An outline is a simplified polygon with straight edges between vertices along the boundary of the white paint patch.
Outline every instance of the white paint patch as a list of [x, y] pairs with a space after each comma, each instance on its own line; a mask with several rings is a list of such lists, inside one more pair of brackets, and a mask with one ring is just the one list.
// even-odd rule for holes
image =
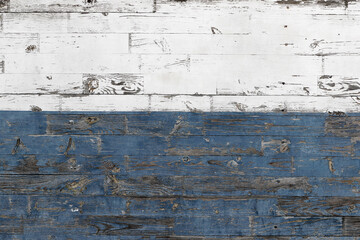
[[341, 3], [327, 6], [310, 1], [305, 4], [282, 4], [274, 0], [234, 1], [220, 0], [213, 4], [206, 1], [173, 1], [133, 0], [130, 5], [127, 0], [82, 1], [34, 0], [35, 1], [11, 0], [11, 4], [2, 7], [7, 11], [1, 14], [0, 47], [0, 110], [20, 110], [27, 111], [38, 109], [45, 111], [172, 111], [209, 112], [236, 111], [245, 112], [326, 112], [331, 111], [360, 112], [360, 73], [359, 62], [360, 48], [358, 27], [360, 2], [349, 2], [346, 6]]

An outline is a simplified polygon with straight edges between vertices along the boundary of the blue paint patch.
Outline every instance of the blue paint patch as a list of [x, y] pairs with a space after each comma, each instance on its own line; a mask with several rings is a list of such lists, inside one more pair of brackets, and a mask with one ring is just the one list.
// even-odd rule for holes
[[360, 158], [360, 113], [337, 116], [314, 113], [201, 113], [165, 112], [0, 112], [0, 239], [9, 239], [62, 239], [198, 239], [238, 237], [249, 239], [276, 239], [281, 235], [285, 239], [313, 238], [318, 239], [349, 239], [360, 234], [360, 180], [359, 176]]

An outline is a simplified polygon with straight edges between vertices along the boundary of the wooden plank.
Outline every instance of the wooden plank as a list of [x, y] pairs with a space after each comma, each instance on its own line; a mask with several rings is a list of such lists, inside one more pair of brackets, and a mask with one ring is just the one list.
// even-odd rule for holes
[[[252, 155], [261, 154], [260, 150], [261, 138], [257, 136], [251, 137], [244, 141], [244, 138], [234, 137], [231, 149], [230, 144], [226, 147], [226, 142], [213, 149], [216, 145], [223, 141], [225, 137], [221, 136], [217, 138], [212, 138], [208, 144], [202, 137], [195, 136], [190, 140], [186, 138], [171, 139], [172, 142], [160, 137], [150, 136], [101, 136], [46, 136], [41, 135], [37, 136], [23, 136], [19, 137], [11, 136], [7, 136], [0, 139], [3, 147], [0, 151], [1, 154], [80, 154], [121, 155], [173, 155], [177, 156], [188, 155], [200, 156], [205, 155]], [[189, 149], [189, 141], [200, 141], [199, 146], [195, 146]], [[110, 142], [115, 143], [117, 144], [110, 144]], [[156, 142], [157, 146], [153, 147]], [[119, 148], [120, 145], [124, 146]]]
[[[144, 87], [144, 93], [152, 95], [153, 94], [162, 94], [167, 95], [188, 94], [200, 95], [204, 94], [211, 95], [216, 95], [216, 83], [217, 79], [216, 76], [205, 73], [196, 73], [188, 72], [184, 70], [176, 72], [168, 71], [161, 71], [160, 69], [154, 73], [145, 74]], [[182, 60], [178, 61], [180, 69], [183, 65], [184, 67]], [[168, 64], [168, 69], [171, 69], [174, 65]], [[149, 64], [143, 65], [145, 68], [149, 68]], [[178, 64], [175, 62], [175, 66]]]
[[[277, 39], [273, 39], [273, 36], [266, 38], [259, 37], [258, 41], [254, 41], [255, 36], [247, 34], [243, 35], [229, 35], [215, 34], [211, 35], [199, 34], [161, 34], [157, 35], [151, 34], [131, 34], [131, 44], [130, 48], [131, 52], [136, 53], [158, 54], [159, 53], [186, 54], [264, 54], [271, 54], [292, 53], [287, 49], [283, 50], [279, 49], [286, 46], [281, 46], [281, 42], [276, 43]], [[277, 43], [280, 47], [275, 47]]]
[[264, 112], [300, 112], [298, 111], [307, 112], [359, 112], [359, 104], [356, 99], [351, 97], [335, 98], [327, 96], [321, 97], [299, 96], [279, 96], [275, 97], [265, 96], [212, 96], [212, 110], [216, 112], [224, 111], [257, 112], [259, 111]]
[[126, 155], [145, 156], [158, 155], [181, 156], [264, 156], [269, 158], [274, 157], [296, 157], [299, 153], [302, 159], [310, 158], [323, 157], [327, 158], [336, 157], [358, 157], [359, 153], [357, 148], [359, 144], [356, 138], [322, 137], [273, 136], [275, 137], [245, 136], [180, 136], [167, 138], [156, 136], [111, 135], [97, 136], [76, 135], [76, 136], [57, 135], [49, 136], [45, 135], [13, 136], [9, 135], [0, 138], [2, 146], [0, 154], [48, 154], [52, 155], [61, 154], [69, 155], [74, 154], [84, 154], [115, 155], [122, 156]]
[[305, 196], [327, 197], [331, 196], [344, 197], [353, 197], [358, 196], [358, 178], [319, 178], [297, 177], [278, 178], [274, 177], [213, 177], [209, 176], [202, 177], [180, 176], [144, 176], [136, 178], [108, 175], [107, 180], [104, 186], [108, 195], [116, 195], [138, 197], [180, 196], [192, 197], [196, 196], [209, 197], [219, 196], [226, 197], [245, 196], [249, 195], [254, 196]]
[[256, 1], [230, 1], [224, 0], [213, 2], [205, 2], [197, 0], [177, 1], [162, 0], [157, 2], [157, 12], [162, 12], [166, 13], [171, 12], [182, 12], [186, 14], [194, 12], [219, 11], [224, 11], [228, 14], [232, 14], [242, 12], [264, 12], [268, 11], [279, 12], [289, 11], [289, 9], [297, 13], [318, 14], [341, 14], [346, 12], [346, 10], [353, 12], [357, 12], [358, 6], [358, 2], [344, 2], [340, 0], [330, 1], [332, 2], [314, 0], [314, 1], [303, 0], [288, 1], [284, 0], [276, 1], [278, 0]]
[[5, 237], [11, 234], [22, 234], [24, 236], [31, 238], [35, 238], [40, 235], [50, 236], [59, 235], [66, 238], [72, 237], [83, 238], [90, 236], [94, 239], [101, 237], [114, 237], [125, 236], [129, 239], [132, 239], [150, 235], [164, 237], [172, 234], [172, 228], [174, 224], [174, 220], [170, 218], [155, 218], [140, 216], [139, 217], [111, 215], [103, 216], [99, 215], [95, 216], [87, 216], [81, 216], [73, 217], [67, 221], [56, 216], [52, 217], [45, 216], [35, 221], [31, 218], [21, 219], [23, 218], [18, 218], [12, 219], [11, 224], [23, 226], [22, 231], [14, 232], [13, 233], [12, 228], [8, 229], [5, 227], [9, 227], [9, 222], [6, 222], [6, 217], [2, 217], [0, 220], [5, 228], [0, 234]]
[[40, 53], [45, 54], [52, 54], [71, 53], [86, 54], [90, 52], [92, 53], [109, 54], [115, 54], [128, 53], [129, 38], [128, 34], [40, 34], [40, 42], [41, 48]]
[[210, 111], [211, 107], [210, 100], [210, 96], [202, 96], [174, 95], [164, 96], [160, 95], [153, 95], [150, 99], [150, 111], [181, 111], [199, 113], [205, 111]]
[[[59, 225], [53, 224], [45, 228], [46, 221], [51, 222], [52, 218], [45, 218], [38, 222], [36, 227], [29, 218], [25, 223], [25, 229], [32, 229], [32, 231], [28, 236], [32, 236], [50, 231], [56, 235], [62, 233], [64, 237], [74, 236], [82, 238], [86, 236], [99, 237], [117, 237], [121, 236], [130, 237], [124, 239], [138, 239], [149, 235], [159, 237], [168, 238], [167, 236], [172, 235], [171, 239], [177, 239], [177, 235], [190, 237], [193, 235], [204, 235], [214, 237], [239, 236], [250, 236], [252, 228], [256, 232], [260, 232], [259, 236], [277, 232], [280, 236], [285, 235], [292, 230], [291, 236], [299, 236], [304, 231], [312, 233], [325, 226], [331, 224], [332, 228], [327, 228], [325, 235], [338, 236], [342, 230], [341, 225], [341, 218], [293, 218], [294, 222], [290, 223], [290, 219], [280, 218], [265, 218], [263, 217], [255, 218], [258, 222], [269, 220], [277, 221], [279, 226], [286, 226], [288, 230], [278, 230], [276, 231], [268, 229], [260, 231], [261, 224], [249, 228], [249, 219], [245, 217], [236, 219], [227, 218], [223, 219], [209, 218], [204, 218], [200, 217], [194, 218], [197, 228], [193, 225], [189, 224], [189, 218], [187, 217], [174, 219], [170, 218], [156, 218], [109, 215], [107, 216], [83, 216], [75, 217], [69, 224]], [[239, 230], [239, 226], [247, 226]], [[227, 230], [231, 235], [226, 235]], [[15, 222], [21, 222], [18, 218]], [[207, 226], [214, 226], [212, 229]], [[187, 230], [187, 234], [182, 233]]]
[[104, 191], [103, 187], [99, 184], [104, 180], [102, 176], [96, 175], [89, 177], [85, 175], [80, 176], [72, 175], [16, 175], [16, 178], [10, 175], [0, 175], [1, 182], [0, 187], [0, 193], [8, 195], [9, 194], [27, 194], [58, 195], [77, 195], [81, 194], [102, 195]]
[[2, 84], [1, 90], [3, 94], [45, 94], [52, 95], [56, 94], [67, 95], [82, 95], [97, 94], [108, 95], [131, 94], [143, 94], [144, 89], [144, 74], [139, 74], [77, 74], [73, 74], [0, 74], [0, 81]]
[[338, 197], [309, 198], [307, 197], [295, 197], [291, 198], [279, 198], [277, 203], [279, 208], [278, 213], [279, 215], [296, 216], [357, 216], [358, 210], [359, 199], [352, 197], [344, 197], [346, 198]]
[[24, 13], [2, 13], [2, 32], [7, 33], [36, 33], [47, 32], [45, 33], [54, 32], [67, 32], [67, 20], [69, 16], [68, 14], [39, 13], [30, 14]]
[[84, 85], [82, 80], [83, 76], [82, 74], [38, 74], [34, 73], [32, 74], [0, 74], [1, 90], [1, 94], [45, 94], [49, 95], [60, 94], [84, 94]]
[[59, 96], [53, 95], [31, 96], [33, 95], [1, 95], [0, 108], [1, 110], [18, 111], [32, 111], [36, 112], [41, 111], [57, 111], [61, 110], [61, 104]]
[[285, 236], [289, 235], [302, 236], [306, 231], [309, 235], [332, 236], [341, 236], [343, 231], [342, 224], [342, 218], [338, 218], [334, 217], [333, 218], [305, 217], [254, 217], [254, 232], [258, 235], [270, 236], [285, 235]]
[[[131, 113], [127, 112], [118, 113], [98, 112], [64, 112], [60, 113], [52, 112], [9, 112], [3, 111], [0, 116], [1, 128], [1, 134], [7, 134], [24, 135], [28, 134], [37, 135], [43, 134], [56, 135], [62, 135], [66, 134], [77, 135], [81, 134], [102, 135], [112, 134], [129, 135], [156, 135], [164, 137], [179, 136], [201, 135], [205, 136], [218, 135], [228, 135], [235, 136], [239, 135], [276, 136], [324, 136], [329, 135], [343, 137], [347, 136], [339, 134], [333, 135], [332, 131], [340, 128], [346, 131], [353, 132], [352, 138], [358, 136], [356, 129], [356, 122], [359, 117], [355, 114], [347, 116], [329, 116], [326, 114], [310, 114], [288, 113], [283, 114], [275, 113], [244, 113], [238, 112], [206, 113], [202, 114], [198, 113], [170, 112], [135, 112]], [[31, 128], [33, 123], [36, 128]], [[25, 128], [18, 128], [23, 125]]]
[[19, 54], [5, 55], [5, 73], [20, 74], [18, 73], [26, 74], [30, 73], [37, 74], [50, 74], [81, 73], [115, 73], [119, 71], [119, 69], [126, 69], [125, 72], [138, 72], [140, 63], [138, 56], [125, 54], [95, 54], [97, 53], [79, 55], [74, 53], [63, 53], [59, 54], [31, 54], [25, 55]]
[[[97, 111], [100, 109], [105, 112], [114, 111], [145, 111], [149, 110], [149, 97], [144, 95], [135, 96], [123, 95], [113, 95], [109, 96], [105, 95], [98, 96], [92, 95], [75, 96], [45, 95], [36, 96], [34, 95], [1, 95], [0, 110], [19, 111], [71, 111], [75, 109], [83, 111]], [[131, 101], [131, 105], [127, 103]]]
[[56, 74], [79, 73], [99, 74], [104, 73], [119, 73], [120, 70], [123, 73], [146, 73], [158, 71], [160, 72], [179, 71], [187, 71], [190, 67], [190, 57], [186, 55], [151, 55], [119, 54], [99, 54], [95, 53], [78, 55], [80, 54], [71, 53], [67, 54], [62, 53], [60, 54], [29, 54], [25, 55], [21, 54], [16, 54], [6, 55], [4, 61], [5, 69], [5, 73], [14, 74], [31, 74]]
[[[161, 111], [212, 112], [288, 112], [297, 112], [301, 111], [305, 112], [336, 113], [346, 112], [351, 113], [359, 111], [359, 101], [354, 97], [333, 98], [329, 97], [289, 96], [278, 96], [274, 98], [273, 96], [214, 96], [168, 95], [140, 95], [136, 96], [122, 95], [90, 95], [80, 96], [42, 95], [38, 96], [22, 94], [18, 95], [8, 95], [1, 95], [0, 109], [4, 111], [26, 111], [31, 110], [31, 106], [38, 106], [44, 111], [99, 111], [100, 108], [102, 112], [115, 111]], [[128, 100], [131, 104], [124, 102]]]
[[[319, 114], [312, 114], [308, 115], [288, 113], [286, 114], [237, 113], [233, 112], [229, 113], [208, 113], [202, 114], [198, 113], [168, 112], [135, 113], [109, 114], [104, 115], [102, 111], [98, 113], [85, 113], [81, 114], [71, 113], [56, 114], [52, 113], [46, 113], [47, 123], [47, 134], [70, 134], [74, 135], [81, 134], [88, 134], [90, 131], [93, 135], [103, 134], [156, 135], [166, 137], [176, 136], [199, 135], [209, 136], [214, 135], [243, 135], [274, 136], [278, 135], [305, 136], [324, 136], [325, 115]], [[22, 115], [26, 115], [25, 119], [32, 114], [22, 113], [18, 113], [16, 118], [13, 113], [8, 118], [9, 113], [4, 113], [2, 120], [4, 122], [10, 119], [21, 121]], [[326, 133], [330, 133], [337, 128], [328, 123]], [[348, 131], [354, 131], [353, 136], [358, 136], [355, 129], [349, 126]], [[15, 129], [7, 130], [5, 123], [2, 130], [9, 133]], [[346, 121], [346, 117], [333, 118], [335, 122], [337, 119]], [[96, 121], [88, 122], [87, 118], [96, 119]], [[359, 118], [357, 116], [353, 116], [354, 121]], [[348, 127], [344, 126], [344, 132]], [[330, 122], [333, 117], [329, 117]]]
[[87, 95], [89, 96], [67, 97], [61, 97], [61, 102], [60, 111], [74, 111], [81, 109], [81, 111], [97, 111], [100, 109], [105, 112], [118, 111], [146, 111], [150, 110], [149, 96], [143, 95]]
[[321, 72], [321, 58], [317, 57], [299, 56], [265, 55], [257, 55], [253, 56], [245, 55], [223, 55], [219, 56], [209, 55], [190, 55], [190, 70], [194, 72], [205, 72], [209, 75], [217, 76], [217, 94], [224, 94], [251, 95], [313, 95], [317, 90], [317, 79]]
[[154, 2], [149, 0], [137, 0], [130, 3], [127, 1], [106, 0], [98, 1], [92, 0], [86, 1], [78, 0], [74, 1], [68, 0], [63, 1], [41, 0], [35, 0], [31, 2], [26, 1], [22, 0], [12, 0], [8, 11], [11, 12], [66, 12], [123, 12], [127, 13], [148, 12], [153, 12], [154, 8]]
[[35, 53], [39, 52], [39, 38], [38, 34], [0, 34], [0, 51], [2, 54], [21, 53]]
[[315, 216], [320, 217], [343, 216], [358, 216], [359, 213], [357, 209], [359, 202], [359, 198], [325, 197], [327, 198], [307, 197], [283, 197], [279, 198], [267, 197], [246, 197], [248, 196], [233, 198], [171, 198], [139, 198], [115, 196], [69, 196], [1, 195], [0, 197], [2, 204], [3, 215], [10, 216], [20, 216], [28, 214], [31, 216], [36, 216], [40, 214], [57, 215], [65, 216], [71, 219], [80, 215], [121, 215], [159, 217], [185, 217], [190, 215], [196, 217], [225, 217], [230, 215], [234, 217], [255, 216], [279, 216], [283, 215], [290, 216], [307, 217]]
[[0, 175], [0, 193], [3, 195], [15, 194], [28, 195], [59, 195], [70, 196], [74, 195], [109, 196], [138, 197], [146, 198], [155, 197], [214, 197], [221, 198], [245, 196], [297, 196], [324, 197], [334, 196], [335, 197], [354, 197], [358, 196], [358, 177], [348, 178], [286, 177], [238, 177], [231, 176], [227, 177], [211, 176], [153, 176], [129, 177], [121, 175], [116, 175], [109, 172], [106, 176], [102, 175], [44, 175], [40, 174], [14, 175]]
[[[97, 33], [101, 34], [110, 33], [201, 33], [212, 34], [212, 27], [220, 28], [223, 34], [230, 33], [248, 33], [249, 29], [248, 20], [250, 15], [225, 15], [218, 13], [213, 13], [198, 15], [160, 14], [139, 14], [133, 15], [117, 13], [107, 13], [109, 14], [95, 13], [84, 14], [76, 13], [69, 13], [65, 14], [61, 13], [3, 13], [3, 32], [16, 33], [20, 32], [25, 33]], [[244, 24], [235, 24], [240, 21]]]
[[190, 71], [191, 61], [192, 61], [190, 56], [188, 55], [183, 54], [179, 55], [163, 55], [159, 54], [153, 55], [148, 55], [144, 54], [146, 55], [140, 55], [139, 54], [141, 63], [140, 64], [140, 68], [141, 72], [148, 73], [159, 72], [161, 73], [166, 72], [164, 73], [173, 72], [179, 72], [181, 73]]
[[62, 154], [55, 155], [29, 154], [17, 154], [19, 155], [6, 154], [0, 155], [0, 162], [2, 166], [0, 169], [0, 174], [74, 174], [79, 175], [83, 174], [92, 175], [101, 174], [105, 171], [124, 174], [123, 175], [135, 177], [154, 174], [158, 176], [169, 176], [173, 175], [182, 176], [245, 176], [249, 177], [260, 176], [297, 177], [357, 177], [359, 164], [357, 163], [358, 157], [314, 157], [280, 156], [263, 157], [253, 156], [241, 157], [237, 156], [173, 156], [140, 156], [98, 155], [74, 154], [71, 153], [66, 155]]

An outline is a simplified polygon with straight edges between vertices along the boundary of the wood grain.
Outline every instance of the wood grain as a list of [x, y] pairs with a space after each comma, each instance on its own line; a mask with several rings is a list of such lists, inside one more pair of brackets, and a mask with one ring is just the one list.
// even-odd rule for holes
[[359, 1], [355, 0], [129, 0], [0, 0], [0, 239], [107, 239], [179, 239], [297, 240], [301, 239], [338, 240], [353, 240], [360, 237], [359, 139], [360, 105], [359, 88]]
[[166, 239], [179, 239], [226, 238], [233, 236], [242, 239], [264, 238], [291, 239], [316, 236], [317, 239], [357, 237], [359, 212], [358, 137], [356, 130], [358, 114], [333, 113], [329, 114], [299, 113], [239, 113], [159, 112], [46, 112], [42, 111], [6, 112], [2, 111], [0, 115], [0, 183], [1, 237], [5, 239], [16, 237], [36, 238], [35, 235], [70, 236], [82, 239], [110, 237], [143, 238], [150, 236]]

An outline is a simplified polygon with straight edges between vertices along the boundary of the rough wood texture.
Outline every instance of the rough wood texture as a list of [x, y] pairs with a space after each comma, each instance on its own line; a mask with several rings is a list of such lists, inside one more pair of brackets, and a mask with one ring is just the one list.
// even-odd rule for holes
[[172, 239], [176, 240], [201, 239], [353, 240], [360, 238], [360, 125], [359, 42], [360, 1], [355, 0], [43, 0], [0, 0], [0, 239], [107, 239]]
[[88, 239], [227, 239], [231, 237], [238, 239], [348, 239], [359, 236], [360, 199], [359, 181], [359, 132], [357, 128], [358, 114], [333, 113], [329, 114], [279, 113], [215, 113], [147, 112], [6, 112], [2, 111], [0, 115], [0, 227], [1, 239], [25, 238], [35, 239], [39, 236], [53, 236], [57, 238]]
[[[100, 0], [78, 0], [74, 1], [44, 0], [27, 1], [21, 0], [1, 0], [0, 5], [0, 86], [0, 110], [29, 110], [35, 105], [45, 111], [174, 111], [255, 112], [259, 111], [318, 112], [359, 112], [359, 44], [359, 1], [282, 1], [270, 0], [260, 1], [230, 0], [207, 1], [193, 0], [181, 1], [161, 0], [157, 1], [141, 0], [128, 1]], [[132, 94], [137, 96], [110, 96]]]

